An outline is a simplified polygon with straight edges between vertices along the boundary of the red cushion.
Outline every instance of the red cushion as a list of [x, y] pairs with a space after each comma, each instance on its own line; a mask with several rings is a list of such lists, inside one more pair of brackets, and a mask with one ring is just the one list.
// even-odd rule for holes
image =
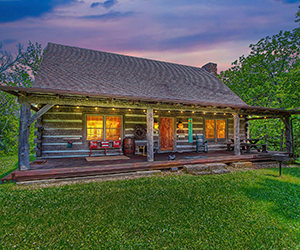
[[98, 146], [98, 142], [96, 141], [89, 141], [90, 147], [90, 149], [100, 148]]
[[121, 146], [121, 141], [119, 140], [115, 141], [113, 141], [113, 147], [118, 148]]
[[101, 147], [104, 148], [108, 148], [109, 146], [109, 141], [102, 141], [101, 143]]

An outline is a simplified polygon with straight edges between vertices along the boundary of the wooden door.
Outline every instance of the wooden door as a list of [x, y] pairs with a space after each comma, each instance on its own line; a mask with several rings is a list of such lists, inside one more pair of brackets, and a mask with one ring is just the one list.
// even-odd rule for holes
[[161, 151], [173, 151], [174, 129], [173, 124], [173, 118], [161, 118]]

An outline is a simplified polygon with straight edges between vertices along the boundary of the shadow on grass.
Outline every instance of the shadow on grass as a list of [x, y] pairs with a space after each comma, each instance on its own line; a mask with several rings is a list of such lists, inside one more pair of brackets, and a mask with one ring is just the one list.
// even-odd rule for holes
[[300, 220], [300, 178], [299, 180], [299, 184], [288, 180], [292, 177], [286, 176], [289, 175], [295, 177], [300, 177], [300, 168], [297, 169], [285, 169], [286, 178], [271, 174], [266, 174], [267, 178], [257, 183], [256, 187], [247, 187], [243, 188], [243, 190], [247, 196], [255, 201], [262, 201], [267, 203], [266, 206], [269, 206], [270, 212], [278, 216], [283, 217], [290, 220]]

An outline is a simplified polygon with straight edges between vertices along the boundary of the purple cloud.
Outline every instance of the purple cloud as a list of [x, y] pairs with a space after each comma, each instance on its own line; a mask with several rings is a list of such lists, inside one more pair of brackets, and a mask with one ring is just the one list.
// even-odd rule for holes
[[107, 9], [111, 8], [111, 7], [117, 3], [117, 0], [108, 0], [104, 2], [93, 2], [90, 7], [93, 8], [100, 6], [101, 6]]
[[126, 12], [122, 13], [117, 11], [110, 11], [110, 12], [100, 15], [90, 15], [79, 17], [82, 19], [90, 19], [107, 20], [112, 20], [124, 18], [130, 17], [134, 15], [136, 13], [132, 12]]

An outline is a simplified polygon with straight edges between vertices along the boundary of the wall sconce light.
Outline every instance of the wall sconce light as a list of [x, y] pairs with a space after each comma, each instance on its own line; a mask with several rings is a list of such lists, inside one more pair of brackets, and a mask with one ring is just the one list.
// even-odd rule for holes
[[213, 114], [216, 115], [216, 113]]
[[206, 113], [207, 112], [203, 112], [204, 116]]
[[155, 118], [154, 123], [154, 128], [156, 131], [159, 127], [159, 124], [157, 120]]
[[59, 105], [56, 105], [56, 108], [59, 108]]
[[131, 109], [128, 109], [128, 111], [131, 111]]
[[81, 107], [77, 106], [75, 107], [78, 109]]
[[98, 107], [95, 107], [95, 110], [98, 110]]
[[112, 110], [115, 110], [115, 108], [112, 108]]
[[144, 114], [146, 111], [147, 110], [143, 110]]
[[170, 109], [168, 112], [169, 113], [171, 113]]
[[180, 120], [178, 123], [178, 129], [181, 130], [182, 130], [184, 126], [182, 122]]
[[183, 111], [180, 112], [183, 113]]
[[156, 110], [153, 112], [157, 113], [159, 111]]
[[192, 111], [193, 115], [195, 112], [196, 111]]
[[87, 95], [85, 99], [86, 100], [87, 100], [88, 102], [89, 98]]

